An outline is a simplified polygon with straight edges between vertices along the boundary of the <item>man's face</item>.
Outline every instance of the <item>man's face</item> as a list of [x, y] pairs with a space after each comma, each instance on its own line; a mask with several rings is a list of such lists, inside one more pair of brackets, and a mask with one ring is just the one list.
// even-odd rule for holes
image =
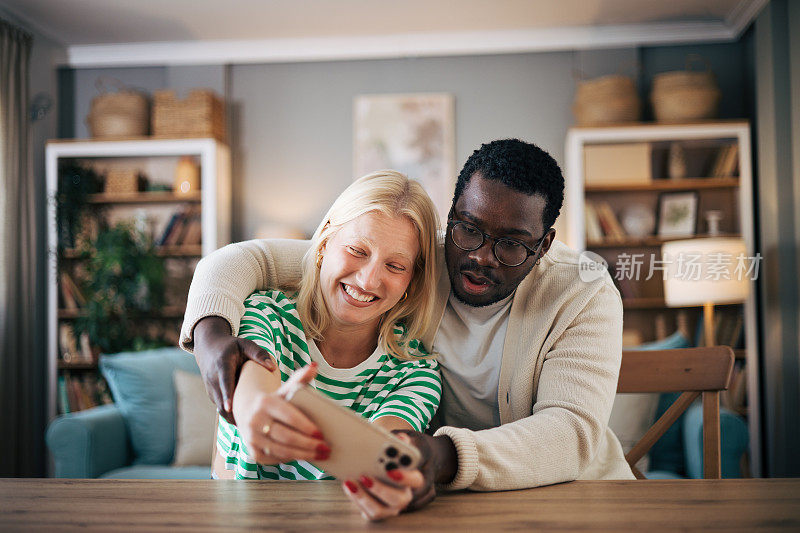
[[[472, 176], [455, 205], [451, 215], [452, 220], [469, 222], [492, 237], [513, 239], [535, 250], [544, 232], [542, 217], [546, 200], [540, 195], [528, 195], [510, 188], [497, 181], [484, 179], [479, 172]], [[538, 258], [548, 250], [555, 235], [551, 230], [543, 240], [540, 254], [531, 255], [520, 265], [513, 267], [506, 266], [498, 261], [493, 252], [494, 240], [485, 239], [481, 247], [472, 251], [464, 251], [454, 244], [449, 230], [445, 243], [445, 256], [452, 289], [459, 300], [471, 306], [485, 306], [501, 300], [510, 295], [531, 270]]]

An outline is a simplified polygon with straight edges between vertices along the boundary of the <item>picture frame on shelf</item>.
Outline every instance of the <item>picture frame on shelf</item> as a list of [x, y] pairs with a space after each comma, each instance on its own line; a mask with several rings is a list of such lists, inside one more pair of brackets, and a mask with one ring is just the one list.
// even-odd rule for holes
[[699, 194], [695, 191], [685, 191], [683, 192], [672, 192], [660, 194], [658, 199], [657, 230], [658, 236], [663, 238], [678, 237], [690, 237], [696, 234], [699, 202]]

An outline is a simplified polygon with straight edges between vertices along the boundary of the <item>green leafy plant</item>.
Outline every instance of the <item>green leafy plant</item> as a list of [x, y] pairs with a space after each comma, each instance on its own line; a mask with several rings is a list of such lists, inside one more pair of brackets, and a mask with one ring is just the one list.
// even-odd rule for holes
[[76, 329], [79, 334], [86, 332], [92, 343], [104, 353], [113, 353], [128, 350], [140, 350], [169, 344], [162, 340], [150, 336], [143, 327], [142, 318], [157, 313], [164, 304], [165, 269], [163, 259], [157, 255], [152, 240], [131, 223], [124, 222], [111, 226], [101, 226], [96, 239], [81, 246], [81, 255], [86, 261], [86, 314], [76, 321]]
[[60, 162], [58, 178], [58, 191], [55, 198], [56, 203], [58, 244], [61, 249], [75, 247], [77, 237], [81, 229], [82, 218], [87, 205], [88, 195], [99, 192], [102, 188], [102, 178], [91, 168], [82, 166], [71, 161]]

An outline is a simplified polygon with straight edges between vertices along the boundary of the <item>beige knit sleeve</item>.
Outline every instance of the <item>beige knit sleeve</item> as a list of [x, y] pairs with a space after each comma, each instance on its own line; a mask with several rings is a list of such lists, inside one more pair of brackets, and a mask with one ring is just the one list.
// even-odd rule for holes
[[240, 320], [244, 312], [244, 301], [253, 291], [269, 288], [292, 289], [298, 285], [302, 272], [302, 259], [309, 246], [309, 241], [280, 239], [246, 241], [225, 246], [200, 260], [195, 270], [189, 292], [179, 344], [183, 349], [191, 352], [193, 347], [193, 330], [199, 320], [208, 316], [218, 316], [228, 320], [233, 335], [237, 334]]
[[507, 490], [540, 486], [577, 479], [599, 454], [600, 448], [607, 446], [605, 433], [615, 395], [621, 357], [622, 304], [619, 294], [610, 282], [600, 288], [554, 343], [547, 354], [541, 370], [536, 398], [531, 416], [490, 429], [476, 432], [459, 428], [441, 427], [436, 434], [449, 435], [457, 449], [459, 465], [456, 477], [445, 489], [455, 490], [467, 488], [480, 491]]

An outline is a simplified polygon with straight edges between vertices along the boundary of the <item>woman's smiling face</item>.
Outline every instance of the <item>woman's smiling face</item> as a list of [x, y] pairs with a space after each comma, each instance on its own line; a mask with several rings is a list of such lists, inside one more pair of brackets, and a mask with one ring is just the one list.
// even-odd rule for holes
[[418, 231], [409, 219], [401, 216], [388, 216], [378, 212], [369, 212], [341, 226], [325, 245], [320, 273], [320, 282], [324, 299], [333, 320], [333, 327], [365, 326], [377, 329], [379, 318], [401, 300], [413, 276], [415, 262], [419, 251]]

